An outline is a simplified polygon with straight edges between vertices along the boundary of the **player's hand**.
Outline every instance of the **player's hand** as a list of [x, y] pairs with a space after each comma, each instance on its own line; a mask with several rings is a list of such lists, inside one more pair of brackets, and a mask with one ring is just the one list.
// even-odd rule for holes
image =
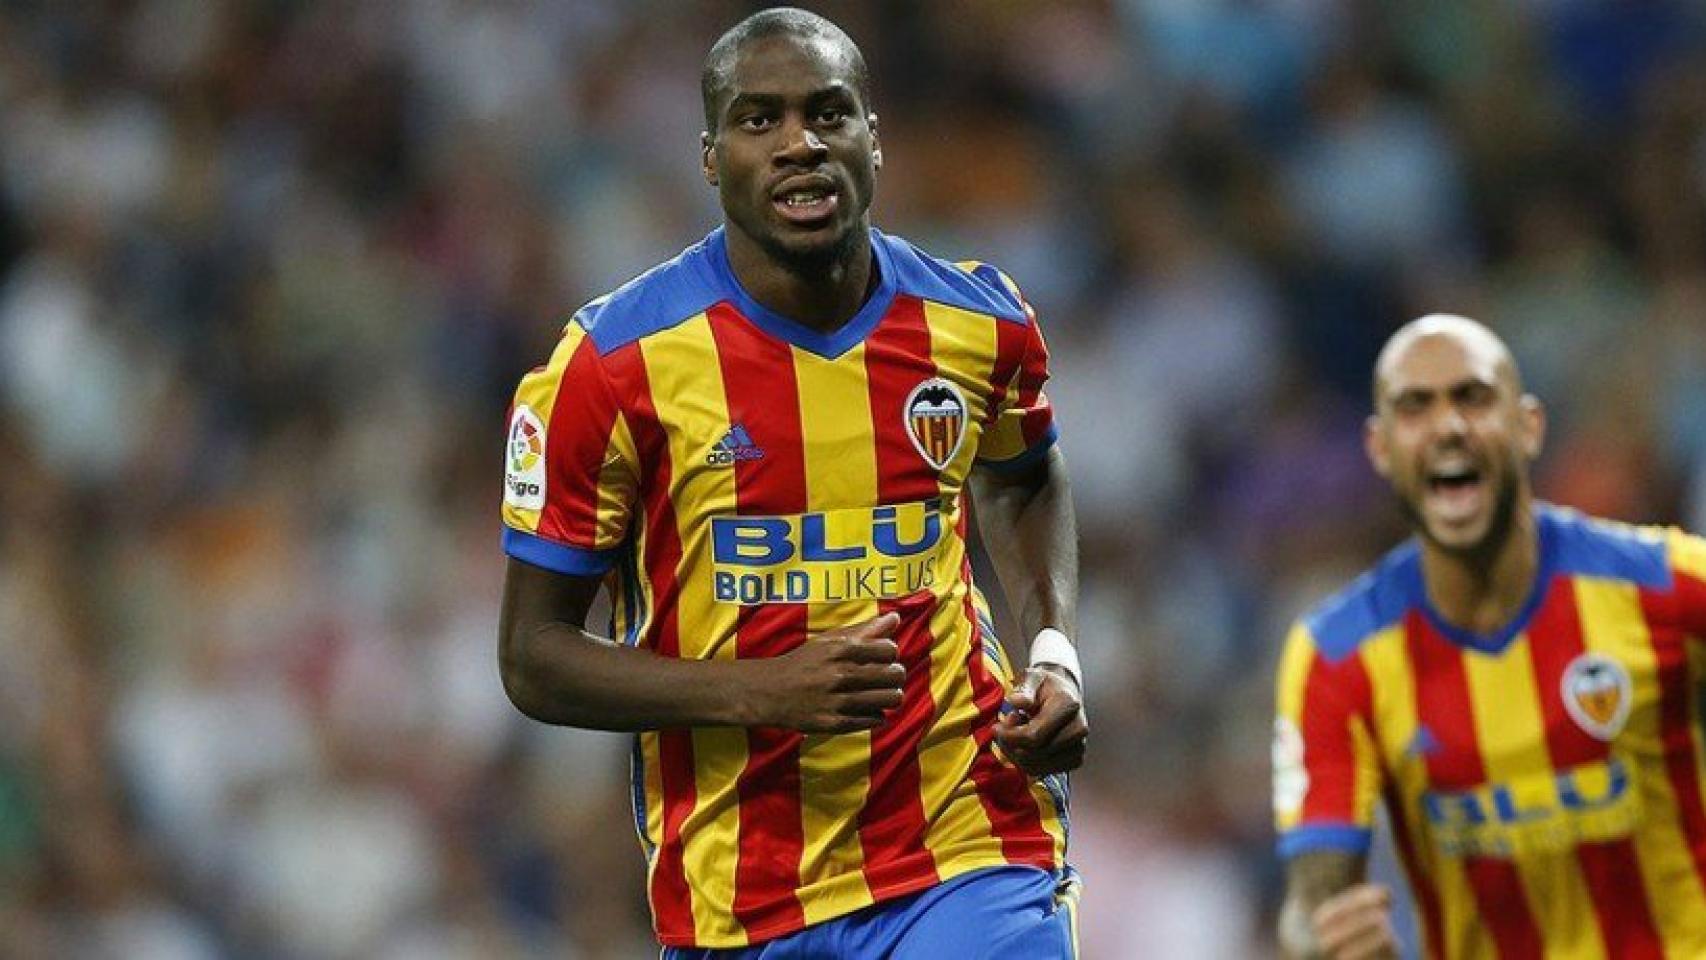
[[888, 613], [870, 620], [818, 634], [793, 651], [776, 658], [753, 662], [768, 693], [756, 707], [760, 715], [754, 725], [780, 726], [808, 733], [845, 733], [874, 728], [883, 722], [885, 713], [901, 705], [907, 669], [898, 661], [899, 649], [892, 637], [901, 620], [896, 613]]
[[1069, 771], [1082, 765], [1087, 743], [1088, 725], [1078, 684], [1063, 670], [1048, 665], [1030, 668], [1005, 698], [1009, 708], [996, 720], [995, 737], [1006, 756], [1033, 777]]
[[1322, 955], [1333, 960], [1397, 960], [1399, 953], [1398, 941], [1390, 920], [1391, 891], [1383, 885], [1364, 883], [1347, 888], [1320, 904], [1310, 916], [1310, 925], [1316, 944]]

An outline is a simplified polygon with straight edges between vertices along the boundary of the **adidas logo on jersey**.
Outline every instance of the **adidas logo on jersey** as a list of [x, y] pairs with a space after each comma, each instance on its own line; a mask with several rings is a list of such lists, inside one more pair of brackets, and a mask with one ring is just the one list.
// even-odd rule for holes
[[727, 466], [739, 461], [749, 461], [761, 459], [765, 455], [764, 450], [755, 444], [743, 426], [737, 423], [716, 443], [706, 457], [706, 463], [715, 466]]

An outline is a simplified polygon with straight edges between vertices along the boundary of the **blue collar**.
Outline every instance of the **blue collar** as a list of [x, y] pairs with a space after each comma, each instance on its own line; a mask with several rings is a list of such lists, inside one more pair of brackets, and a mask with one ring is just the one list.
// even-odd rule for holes
[[1505, 625], [1492, 633], [1484, 634], [1462, 628], [1447, 622], [1432, 605], [1428, 597], [1422, 570], [1421, 551], [1416, 550], [1407, 577], [1415, 606], [1435, 629], [1454, 644], [1490, 654], [1500, 654], [1529, 624], [1545, 599], [1556, 565], [1556, 546], [1555, 519], [1548, 510], [1537, 507], [1534, 512], [1538, 538], [1538, 564], [1528, 596], [1518, 613]]
[[895, 271], [884, 237], [873, 227], [870, 231], [871, 247], [878, 276], [877, 285], [862, 307], [849, 321], [830, 333], [824, 333], [768, 309], [756, 301], [741, 285], [734, 273], [728, 257], [725, 228], [719, 226], [709, 237], [709, 263], [742, 313], [755, 325], [769, 335], [827, 359], [835, 359], [865, 339], [888, 311], [897, 291]]

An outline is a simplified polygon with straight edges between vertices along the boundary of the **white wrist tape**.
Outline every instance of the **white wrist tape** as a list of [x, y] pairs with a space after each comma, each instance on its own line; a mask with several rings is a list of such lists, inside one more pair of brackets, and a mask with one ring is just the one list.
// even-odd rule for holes
[[1041, 630], [1032, 641], [1029, 653], [1031, 667], [1047, 664], [1060, 667], [1070, 675], [1082, 691], [1083, 685], [1082, 670], [1076, 648], [1063, 632], [1052, 627]]

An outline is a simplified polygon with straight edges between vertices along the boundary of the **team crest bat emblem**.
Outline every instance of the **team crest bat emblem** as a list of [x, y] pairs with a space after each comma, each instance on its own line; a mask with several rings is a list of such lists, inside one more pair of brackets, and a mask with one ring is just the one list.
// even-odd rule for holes
[[922, 381], [908, 395], [903, 409], [909, 437], [924, 460], [938, 470], [944, 469], [955, 457], [964, 438], [967, 416], [967, 405], [958, 388], [948, 380], [938, 377]]
[[1633, 697], [1632, 682], [1626, 668], [1616, 660], [1599, 653], [1584, 653], [1570, 662], [1563, 673], [1561, 684], [1562, 698], [1567, 711], [1575, 722], [1591, 735], [1602, 741], [1611, 741], [1623, 727], [1631, 707]]

